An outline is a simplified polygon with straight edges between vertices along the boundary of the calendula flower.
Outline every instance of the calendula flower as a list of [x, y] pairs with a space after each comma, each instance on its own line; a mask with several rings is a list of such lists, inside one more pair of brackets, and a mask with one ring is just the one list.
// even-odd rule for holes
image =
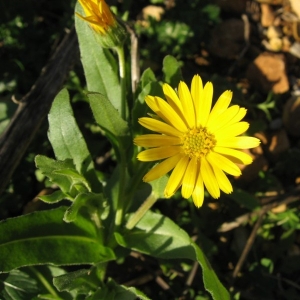
[[98, 35], [98, 39], [102, 47], [113, 48], [122, 45], [127, 35], [126, 30], [123, 25], [119, 22], [115, 16], [111, 11], [109, 7], [104, 0], [78, 0], [84, 11], [85, 16], [78, 13], [75, 14], [89, 23], [94, 32]]
[[147, 104], [156, 115], [140, 118], [139, 122], [143, 127], [158, 133], [141, 135], [134, 139], [134, 143], [139, 146], [150, 148], [139, 153], [137, 158], [142, 161], [161, 161], [150, 170], [142, 179], [146, 182], [153, 181], [173, 170], [170, 176], [164, 192], [166, 198], [171, 197], [180, 187], [183, 198], [191, 197], [197, 207], [202, 206], [204, 198], [204, 186], [209, 193], [215, 199], [220, 197], [220, 190], [228, 194], [232, 192], [233, 188], [225, 173], [235, 176], [239, 176], [241, 172], [237, 164], [248, 164], [252, 163], [252, 157], [240, 150], [256, 147], [260, 142], [257, 138], [245, 136], [239, 136], [247, 130], [250, 125], [242, 120], [247, 110], [236, 105], [229, 106], [232, 98], [232, 91], [224, 91], [212, 108], [213, 85], [210, 81], [203, 87], [200, 75], [195, 75], [192, 80], [190, 91], [185, 82], [179, 82], [178, 93], [167, 84], [163, 84], [163, 90], [166, 100], [155, 96], [147, 96], [145, 100]]

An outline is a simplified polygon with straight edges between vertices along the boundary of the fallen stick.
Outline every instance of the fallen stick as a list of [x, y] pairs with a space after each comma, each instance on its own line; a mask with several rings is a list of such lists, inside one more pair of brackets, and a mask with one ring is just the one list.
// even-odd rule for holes
[[47, 64], [43, 69], [40, 76], [29, 92], [19, 103], [19, 105], [8, 126], [2, 134], [0, 138], [0, 194], [2, 193], [32, 140], [50, 109], [52, 102], [62, 86], [69, 71], [79, 52], [78, 47], [77, 37], [74, 27], [64, 38]]

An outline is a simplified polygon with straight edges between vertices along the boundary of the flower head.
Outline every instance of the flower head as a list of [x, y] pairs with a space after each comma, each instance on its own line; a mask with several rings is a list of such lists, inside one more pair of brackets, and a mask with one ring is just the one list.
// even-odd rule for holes
[[75, 14], [82, 19], [88, 22], [95, 33], [99, 34], [99, 40], [102, 46], [111, 48], [118, 46], [122, 44], [126, 38], [127, 34], [125, 29], [123, 25], [117, 20], [115, 16], [111, 11], [109, 7], [104, 0], [78, 0], [84, 11], [85, 17], [78, 13]]
[[235, 105], [229, 107], [232, 97], [232, 91], [223, 92], [212, 109], [213, 86], [210, 81], [203, 87], [200, 75], [194, 75], [190, 90], [184, 82], [179, 82], [178, 93], [167, 84], [163, 84], [163, 90], [166, 100], [155, 96], [147, 96], [145, 100], [147, 104], [156, 115], [152, 117], [143, 117], [139, 119], [139, 123], [146, 128], [157, 133], [141, 135], [134, 139], [134, 143], [139, 146], [150, 148], [139, 153], [137, 158], [142, 161], [161, 161], [144, 176], [143, 180], [147, 182], [157, 179], [173, 170], [166, 186], [164, 193], [166, 198], [170, 197], [181, 187], [182, 196], [187, 199], [192, 196], [194, 202], [197, 207], [202, 206], [204, 198], [204, 186], [213, 198], [220, 198], [220, 190], [228, 194], [232, 192], [232, 186], [225, 173], [237, 176], [242, 174], [237, 164], [248, 164], [252, 163], [252, 157], [240, 150], [256, 147], [260, 142], [257, 138], [245, 136], [239, 136], [248, 129], [249, 123], [241, 121], [246, 113], [246, 109]]

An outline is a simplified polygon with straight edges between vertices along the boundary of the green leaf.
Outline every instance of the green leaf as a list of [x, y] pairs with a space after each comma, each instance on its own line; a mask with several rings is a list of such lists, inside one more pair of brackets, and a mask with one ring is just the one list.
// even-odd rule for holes
[[104, 193], [106, 200], [107, 198], [109, 210], [106, 210], [107, 214], [106, 216], [102, 215], [104, 226], [108, 231], [108, 235], [109, 235], [113, 234], [110, 232], [113, 228], [112, 224], [114, 224], [115, 220], [115, 216], [117, 208], [117, 202], [119, 197], [120, 179], [120, 164], [118, 164], [113, 171], [105, 186], [104, 187]]
[[[115, 58], [111, 53], [109, 49], [105, 49], [99, 46], [95, 38], [94, 33], [87, 22], [75, 16], [75, 24], [78, 37], [81, 57], [87, 83], [88, 91], [102, 93], [118, 111], [121, 111], [121, 88], [118, 73], [118, 65]], [[78, 2], [75, 11], [82, 15], [85, 14]]]
[[158, 96], [164, 98], [165, 98], [164, 94], [163, 93], [162, 87], [159, 82], [155, 81], [154, 81], [147, 83], [143, 88], [141, 92], [138, 96], [138, 101], [140, 104], [144, 104], [147, 108], [149, 107], [145, 104], [145, 97], [148, 95], [154, 96]]
[[90, 105], [95, 119], [97, 123], [105, 132], [110, 141], [114, 147], [117, 154], [121, 151], [125, 151], [132, 142], [129, 134], [129, 130], [127, 122], [122, 119], [119, 113], [112, 105], [108, 99], [103, 95], [95, 93], [89, 93], [88, 96]]
[[54, 203], [64, 199], [68, 199], [72, 201], [79, 193], [91, 191], [90, 183], [76, 170], [74, 165], [71, 159], [67, 159], [64, 161], [57, 161], [47, 157], [38, 155], [35, 160], [36, 161], [36, 165], [41, 171], [44, 175], [48, 177], [50, 181], [56, 184], [60, 187], [61, 191], [57, 191], [51, 195], [41, 196], [40, 199], [46, 202], [50, 203]]
[[71, 159], [67, 159], [63, 161], [57, 161], [53, 159], [41, 155], [37, 155], [35, 159], [36, 167], [40, 169], [43, 175], [47, 176], [51, 182], [52, 182], [58, 185], [64, 194], [69, 194], [71, 190], [72, 185], [72, 181], [70, 177], [64, 176], [54, 172], [63, 169], [75, 169], [75, 167]]
[[139, 222], [134, 229], [128, 231], [123, 235], [116, 233], [115, 234], [117, 242], [122, 246], [161, 258], [188, 258], [196, 261], [195, 251], [191, 245], [191, 241], [187, 233], [179, 227], [175, 223], [165, 216], [148, 211], [145, 215]]
[[89, 182], [80, 174], [79, 174], [77, 170], [71, 169], [59, 169], [61, 170], [56, 170], [52, 173], [57, 174], [67, 177], [69, 177], [72, 183], [72, 185], [80, 185], [87, 191], [91, 191], [91, 188]]
[[171, 85], [173, 88], [178, 86], [179, 83], [182, 79], [182, 75], [180, 65], [178, 61], [172, 56], [171, 55], [167, 55], [164, 59], [163, 62], [164, 82], [165, 82]]
[[203, 280], [205, 288], [212, 296], [213, 300], [229, 300], [231, 299], [230, 295], [219, 280], [217, 276], [211, 266], [201, 249], [200, 250], [199, 246], [192, 242], [192, 246], [194, 247], [199, 265], [201, 266], [203, 274]]
[[96, 275], [94, 271], [92, 273], [90, 269], [81, 269], [70, 273], [64, 274], [53, 279], [54, 286], [61, 292], [62, 291], [66, 291], [70, 292], [74, 291], [78, 294], [88, 294], [89, 292], [97, 289], [99, 285], [99, 280]]
[[33, 297], [39, 293], [39, 289], [36, 280], [32, 278], [26, 273], [19, 270], [12, 270], [8, 275], [3, 281], [3, 275], [0, 275], [0, 281], [1, 299], [8, 300], [22, 300], [33, 299]]
[[74, 222], [68, 224], [62, 221], [66, 207], [61, 207], [56, 209], [38, 212], [10, 219], [0, 222], [0, 253], [1, 261], [0, 272], [7, 272], [18, 267], [42, 264], [62, 265], [85, 264], [92, 264], [111, 260], [115, 258], [113, 251], [99, 243], [98, 237], [100, 229], [95, 227], [92, 222], [78, 215]]
[[230, 299], [229, 295], [227, 291], [220, 282], [201, 249], [191, 240], [187, 233], [171, 220], [164, 216], [148, 211], [136, 226], [134, 229], [126, 232], [122, 235], [119, 233], [115, 233], [116, 241], [121, 246], [153, 256], [160, 258], [169, 259], [173, 258], [188, 259], [195, 261], [197, 260], [202, 268], [204, 285], [207, 291], [210, 292], [215, 300], [225, 300]]
[[58, 190], [49, 195], [39, 196], [39, 200], [40, 198], [42, 201], [50, 204], [51, 203], [56, 203], [62, 200], [67, 198], [67, 195], [61, 191], [59, 190]]
[[96, 93], [89, 93], [88, 96], [89, 102], [94, 116], [97, 123], [105, 132], [109, 132], [116, 137], [123, 137], [128, 135], [129, 129], [126, 121], [122, 119], [119, 113], [112, 105], [109, 101], [106, 96]]
[[58, 94], [54, 100], [48, 117], [49, 123], [49, 132], [48, 136], [54, 151], [55, 155], [58, 160], [72, 159], [76, 167], [76, 170], [86, 178], [92, 184], [94, 192], [100, 192], [101, 188], [94, 169], [94, 165], [85, 141], [74, 117], [67, 90], [64, 89]]
[[166, 186], [169, 179], [169, 176], [165, 175], [149, 183], [150, 184], [152, 188], [152, 192], [158, 200], [160, 198], [165, 198], [164, 191]]
[[137, 289], [135, 288], [130, 287], [128, 288], [122, 285], [120, 285], [115, 282], [111, 279], [109, 279], [107, 285], [98, 290], [96, 293], [91, 296], [86, 298], [88, 300], [96, 300], [100, 299], [111, 300], [134, 300], [138, 299], [145, 300], [150, 300], [146, 295]]
[[217, 5], [211, 4], [207, 4], [202, 10], [202, 12], [207, 14], [210, 21], [219, 22], [220, 20], [220, 7]]
[[99, 227], [101, 226], [100, 222], [101, 222], [98, 218], [98, 216], [102, 214], [102, 213], [105, 209], [105, 205], [106, 203], [103, 194], [85, 193], [81, 193], [77, 195], [72, 204], [66, 211], [65, 215], [64, 216], [64, 221], [69, 223], [75, 221], [79, 212], [82, 207], [88, 207], [90, 215], [94, 216], [94, 222], [99, 225], [97, 226]]
[[141, 87], [144, 88], [148, 83], [152, 82], [156, 82], [157, 80], [153, 71], [149, 68], [147, 68], [143, 73], [141, 76], [140, 81]]

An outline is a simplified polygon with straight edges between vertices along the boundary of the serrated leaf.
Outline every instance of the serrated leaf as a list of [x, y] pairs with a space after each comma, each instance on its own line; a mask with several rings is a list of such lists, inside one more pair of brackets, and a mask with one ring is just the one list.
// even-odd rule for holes
[[[105, 49], [99, 46], [91, 29], [88, 23], [76, 16], [75, 17], [75, 23], [76, 31], [78, 36], [81, 59], [83, 66], [88, 90], [92, 92], [97, 92], [103, 94], [118, 111], [121, 111], [121, 88], [118, 73], [118, 64], [115, 58], [111, 53], [109, 49]], [[78, 2], [75, 11], [84, 16], [84, 12]]]
[[164, 58], [163, 63], [163, 65], [164, 81], [165, 82], [169, 84], [174, 88], [177, 87], [182, 78], [181, 68], [179, 63], [176, 59], [176, 58], [170, 55], [168, 55]]
[[0, 272], [7, 272], [18, 267], [42, 264], [62, 265], [85, 264], [91, 264], [114, 259], [114, 254], [112, 250], [102, 245], [98, 237], [101, 229], [95, 227], [93, 223], [85, 218], [78, 215], [74, 222], [68, 224], [62, 221], [66, 207], [61, 207], [56, 209], [44, 211], [36, 212], [26, 215], [10, 219], [0, 222], [0, 247], [1, 267]]
[[96, 175], [93, 162], [85, 141], [74, 117], [67, 90], [64, 89], [57, 95], [52, 104], [52, 106], [48, 116], [49, 126], [49, 131], [48, 136], [57, 159], [62, 161], [68, 159], [72, 159], [78, 172], [84, 176], [91, 184], [94, 192], [99, 192], [101, 191], [99, 182]]

